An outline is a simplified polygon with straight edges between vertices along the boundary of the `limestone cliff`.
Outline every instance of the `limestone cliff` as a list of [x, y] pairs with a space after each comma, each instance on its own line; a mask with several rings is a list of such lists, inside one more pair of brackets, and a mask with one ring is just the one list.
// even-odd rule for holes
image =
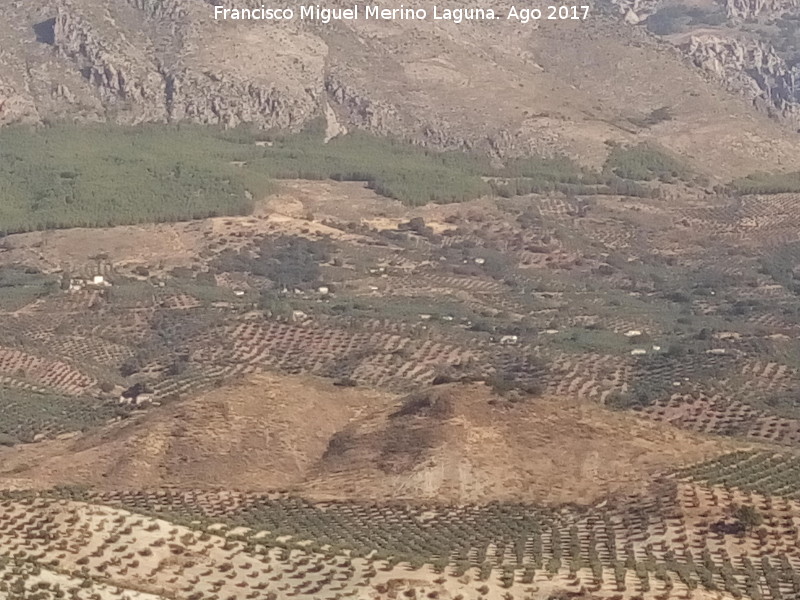
[[609, 0], [608, 5], [626, 24], [657, 32], [659, 38], [673, 43], [692, 63], [729, 90], [746, 98], [756, 109], [773, 117], [779, 117], [794, 127], [800, 114], [800, 97], [795, 83], [800, 72], [796, 54], [791, 43], [783, 43], [783, 51], [779, 52], [773, 44], [773, 35], [780, 47], [780, 32], [792, 31], [788, 26], [776, 28], [774, 22], [785, 14], [790, 18], [784, 23], [793, 23], [800, 5], [800, 0], [721, 0], [727, 20], [724, 27], [719, 26], [719, 12], [715, 6], [690, 7], [680, 2], [667, 2], [656, 0]]
[[725, 0], [725, 6], [728, 17], [743, 20], [753, 19], [763, 14], [770, 13], [777, 13], [789, 8], [798, 8], [798, 0]]
[[[230, 59], [198, 65], [192, 55], [207, 54], [210, 49], [197, 43], [198, 30], [182, 26], [181, 19], [189, 14], [189, 6], [176, 0], [126, 0], [132, 7], [144, 12], [155, 32], [164, 34], [167, 44], [159, 45], [159, 36], [147, 36], [127, 31], [130, 37], [106, 36], [96, 21], [87, 19], [75, 4], [66, 2], [60, 5], [55, 19], [53, 45], [60, 55], [72, 61], [109, 107], [115, 109], [115, 119], [128, 122], [185, 120], [200, 123], [233, 126], [243, 122], [254, 123], [266, 128], [292, 128], [320, 111], [318, 86], [280, 86], [280, 77], [261, 78], [250, 70], [244, 72]], [[317, 72], [308, 71], [313, 84], [319, 84], [322, 61], [318, 61]], [[290, 67], [294, 76], [305, 71], [303, 64], [299, 70]], [[159, 32], [157, 27], [168, 28], [166, 32]]]
[[[695, 41], [688, 51], [697, 68], [676, 50], [594, 8], [587, 21], [521, 23], [503, 18], [511, 0], [490, 0], [501, 19], [481, 22], [391, 21], [369, 20], [323, 24], [298, 19], [277, 23], [214, 20], [214, 5], [258, 7], [261, 0], [12, 0], [0, 25], [0, 124], [57, 121], [113, 121], [126, 124], [183, 122], [296, 130], [320, 116], [328, 120], [328, 133], [363, 129], [439, 149], [471, 149], [500, 158], [534, 153], [570, 155], [586, 165], [601, 166], [611, 144], [653, 140], [679, 153], [692, 153], [699, 169], [725, 176], [749, 167], [767, 169], [776, 161], [800, 161], [789, 133], [756, 113], [740, 96], [723, 92], [716, 78], [702, 76], [703, 70], [731, 79], [741, 77], [726, 45]], [[750, 52], [742, 67], [747, 78], [757, 71], [769, 90], [764, 102], [784, 98], [785, 68]], [[642, 131], [626, 126], [665, 106], [671, 107], [671, 120]], [[619, 10], [643, 16], [658, 7], [654, 0], [620, 0]], [[723, 154], [710, 144], [712, 129], [734, 137]], [[423, 0], [385, 0], [385, 6], [431, 6]], [[744, 78], [741, 87], [753, 98], [761, 93]], [[460, 0], [442, 0], [441, 5], [464, 6]]]
[[796, 118], [800, 99], [800, 91], [797, 86], [798, 70], [788, 66], [769, 44], [754, 40], [740, 40], [707, 34], [691, 36], [680, 46], [697, 66], [722, 81], [730, 88], [744, 95], [758, 107], [771, 113], [790, 118]]

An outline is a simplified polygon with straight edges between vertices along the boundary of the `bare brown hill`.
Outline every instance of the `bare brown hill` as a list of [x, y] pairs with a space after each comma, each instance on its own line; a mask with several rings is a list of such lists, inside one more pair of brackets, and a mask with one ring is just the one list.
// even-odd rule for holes
[[3, 478], [19, 485], [88, 484], [115, 487], [155, 487], [168, 485], [246, 488], [264, 490], [284, 488], [303, 481], [310, 466], [323, 454], [331, 437], [362, 411], [387, 405], [392, 398], [376, 391], [360, 390], [344, 392], [319, 379], [262, 375], [246, 379], [235, 385], [152, 410], [144, 416], [115, 424], [95, 433], [6, 450], [0, 456]]
[[655, 473], [720, 452], [721, 443], [689, 435], [668, 427], [654, 427], [631, 416], [613, 413], [594, 405], [555, 399], [527, 399], [515, 402], [496, 397], [484, 384], [440, 386], [406, 397], [396, 409], [360, 419], [332, 438], [325, 455], [302, 490], [311, 496], [392, 499], [402, 498], [465, 502], [493, 500], [588, 503], [608, 494], [645, 489]]
[[496, 396], [483, 384], [437, 386], [397, 400], [391, 395], [359, 388], [341, 388], [315, 378], [258, 375], [234, 385], [150, 411], [146, 416], [120, 423], [95, 433], [0, 451], [0, 482], [3, 486], [36, 487], [63, 484], [88, 484], [109, 488], [153, 488], [165, 486], [228, 488], [265, 491], [283, 489], [318, 498], [397, 499], [461, 502], [500, 500], [591, 503], [609, 493], [642, 491], [656, 473], [719, 454], [728, 444], [608, 411], [599, 406], [552, 399], [510, 401]]

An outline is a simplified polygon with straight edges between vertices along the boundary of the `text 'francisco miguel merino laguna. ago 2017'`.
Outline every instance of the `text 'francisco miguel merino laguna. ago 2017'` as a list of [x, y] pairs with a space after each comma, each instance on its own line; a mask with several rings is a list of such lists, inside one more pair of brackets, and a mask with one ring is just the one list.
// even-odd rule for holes
[[314, 21], [325, 24], [335, 21], [374, 20], [439, 20], [460, 23], [466, 21], [483, 21], [503, 19], [519, 21], [523, 23], [542, 19], [551, 20], [583, 20], [588, 17], [589, 6], [550, 6], [543, 9], [519, 8], [512, 6], [503, 15], [493, 9], [475, 8], [444, 8], [433, 5], [430, 9], [405, 7], [385, 8], [374, 5], [356, 5], [346, 8], [339, 7], [329, 8], [318, 5], [304, 5], [283, 8], [262, 6], [258, 8], [228, 8], [217, 5], [214, 9], [214, 20], [251, 21], [286, 21], [296, 19]]

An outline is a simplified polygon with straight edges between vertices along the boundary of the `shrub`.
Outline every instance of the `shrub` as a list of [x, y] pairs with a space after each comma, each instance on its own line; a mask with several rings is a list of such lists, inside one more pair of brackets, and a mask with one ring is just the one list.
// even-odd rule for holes
[[732, 515], [747, 531], [751, 531], [763, 522], [763, 516], [752, 506], [747, 505], [737, 506], [732, 506]]
[[4, 446], [8, 447], [16, 445], [18, 441], [15, 437], [8, 434], [0, 433], [0, 446]]
[[675, 179], [689, 180], [692, 174], [689, 168], [681, 161], [664, 150], [649, 144], [640, 144], [635, 146], [615, 146], [611, 151], [604, 166], [604, 170], [625, 179], [640, 181], [650, 181], [658, 179], [669, 182]]

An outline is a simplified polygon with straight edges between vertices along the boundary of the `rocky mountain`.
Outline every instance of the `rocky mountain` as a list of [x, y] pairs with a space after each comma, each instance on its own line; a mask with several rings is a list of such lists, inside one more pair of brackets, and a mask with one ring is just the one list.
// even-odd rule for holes
[[790, 67], [770, 44], [757, 40], [749, 39], [739, 40], [732, 38], [721, 37], [712, 33], [693, 34], [680, 46], [697, 66], [719, 79], [732, 89], [743, 95], [764, 111], [794, 120], [797, 120], [800, 97], [797, 82], [800, 71], [795, 67]]
[[[784, 58], [759, 41], [733, 41], [724, 35], [695, 33], [670, 45], [645, 30], [650, 12], [661, 10], [657, 5], [627, 7], [629, 25], [602, 6], [591, 6], [587, 20], [543, 20], [526, 23], [506, 18], [510, 3], [500, 0], [492, 3], [500, 18], [492, 21], [378, 20], [336, 21], [327, 24], [297, 19], [281, 22], [214, 20], [214, 4], [205, 0], [44, 0], [35, 3], [13, 1], [0, 31], [0, 124], [35, 123], [60, 120], [215, 124], [231, 127], [247, 122], [266, 129], [298, 130], [313, 119], [325, 118], [330, 134], [354, 128], [405, 138], [428, 147], [477, 150], [499, 157], [535, 153], [566, 153], [593, 167], [603, 163], [610, 144], [655, 141], [694, 162], [700, 171], [722, 178], [749, 170], [800, 167], [792, 129], [752, 109], [754, 98], [781, 116], [793, 115], [792, 72]], [[666, 107], [670, 118], [655, 123], [646, 116]], [[225, 7], [245, 7], [248, 3], [229, 1]], [[724, 149], [710, 140], [729, 142]]]
[[800, 10], [795, 0], [727, 0], [721, 3], [707, 2], [689, 7], [680, 2], [659, 2], [651, 0], [613, 0], [612, 6], [627, 24], [647, 29], [673, 44], [698, 67], [731, 91], [743, 97], [760, 111], [783, 120], [792, 127], [797, 127], [800, 102], [796, 81], [798, 77], [797, 21]]

